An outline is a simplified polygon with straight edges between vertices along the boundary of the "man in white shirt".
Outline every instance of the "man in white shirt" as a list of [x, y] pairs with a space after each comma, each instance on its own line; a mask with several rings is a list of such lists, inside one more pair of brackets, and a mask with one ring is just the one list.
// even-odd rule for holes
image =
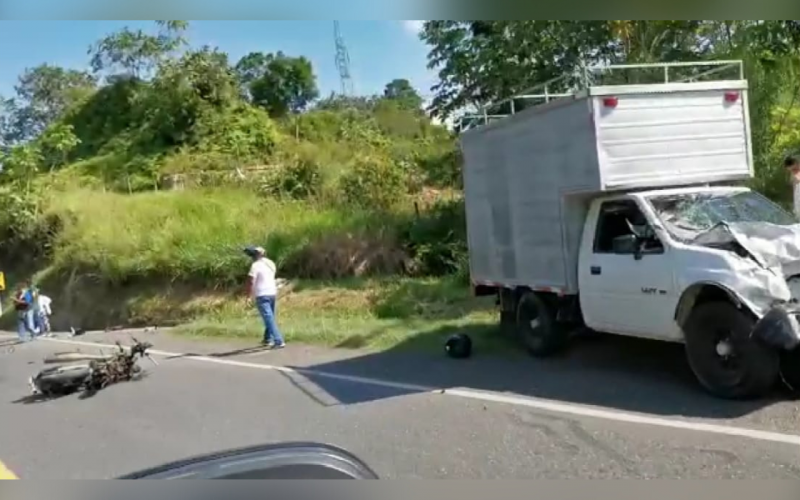
[[53, 336], [51, 330], [49, 318], [52, 314], [52, 307], [51, 309], [52, 300], [47, 296], [41, 294], [37, 294], [35, 305], [35, 312], [37, 316], [41, 333], [47, 337]]
[[263, 345], [276, 349], [285, 347], [285, 342], [277, 326], [275, 316], [277, 292], [276, 273], [276, 264], [265, 256], [265, 250], [261, 247], [246, 247], [243, 252], [253, 260], [249, 271], [248, 290], [249, 295], [254, 301], [257, 309], [262, 318], [265, 328]]

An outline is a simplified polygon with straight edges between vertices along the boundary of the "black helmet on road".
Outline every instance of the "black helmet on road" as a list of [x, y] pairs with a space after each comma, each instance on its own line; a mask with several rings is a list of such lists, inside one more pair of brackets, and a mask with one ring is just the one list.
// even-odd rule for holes
[[453, 358], [460, 359], [471, 357], [472, 347], [472, 339], [467, 335], [462, 333], [450, 335], [445, 344], [445, 350], [448, 355]]

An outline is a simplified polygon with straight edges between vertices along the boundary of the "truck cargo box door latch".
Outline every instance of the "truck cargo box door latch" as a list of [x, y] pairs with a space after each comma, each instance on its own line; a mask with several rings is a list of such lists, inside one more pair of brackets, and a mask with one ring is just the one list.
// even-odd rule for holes
[[593, 275], [600, 275], [601, 273], [601, 267], [599, 266], [591, 266], [590, 271], [592, 276]]

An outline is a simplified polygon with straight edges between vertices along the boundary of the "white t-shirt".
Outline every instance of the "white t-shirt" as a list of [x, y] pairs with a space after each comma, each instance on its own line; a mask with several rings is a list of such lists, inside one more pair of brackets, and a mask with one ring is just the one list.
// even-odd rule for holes
[[274, 296], [277, 294], [276, 273], [276, 264], [268, 258], [264, 257], [252, 263], [249, 273], [249, 277], [253, 279], [253, 297]]
[[38, 301], [36, 305], [38, 310], [45, 314], [49, 316], [52, 315], [52, 311], [51, 306], [52, 300], [47, 296], [39, 294]]

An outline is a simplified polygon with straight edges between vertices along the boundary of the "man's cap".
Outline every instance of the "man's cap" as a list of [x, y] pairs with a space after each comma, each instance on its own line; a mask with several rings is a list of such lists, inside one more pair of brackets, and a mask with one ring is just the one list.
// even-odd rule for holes
[[246, 255], [251, 256], [262, 256], [266, 254], [266, 252], [264, 248], [259, 246], [246, 246], [243, 251]]
[[800, 160], [797, 155], [790, 155], [785, 158], [784, 163], [784, 167], [789, 168], [797, 166], [800, 166]]

